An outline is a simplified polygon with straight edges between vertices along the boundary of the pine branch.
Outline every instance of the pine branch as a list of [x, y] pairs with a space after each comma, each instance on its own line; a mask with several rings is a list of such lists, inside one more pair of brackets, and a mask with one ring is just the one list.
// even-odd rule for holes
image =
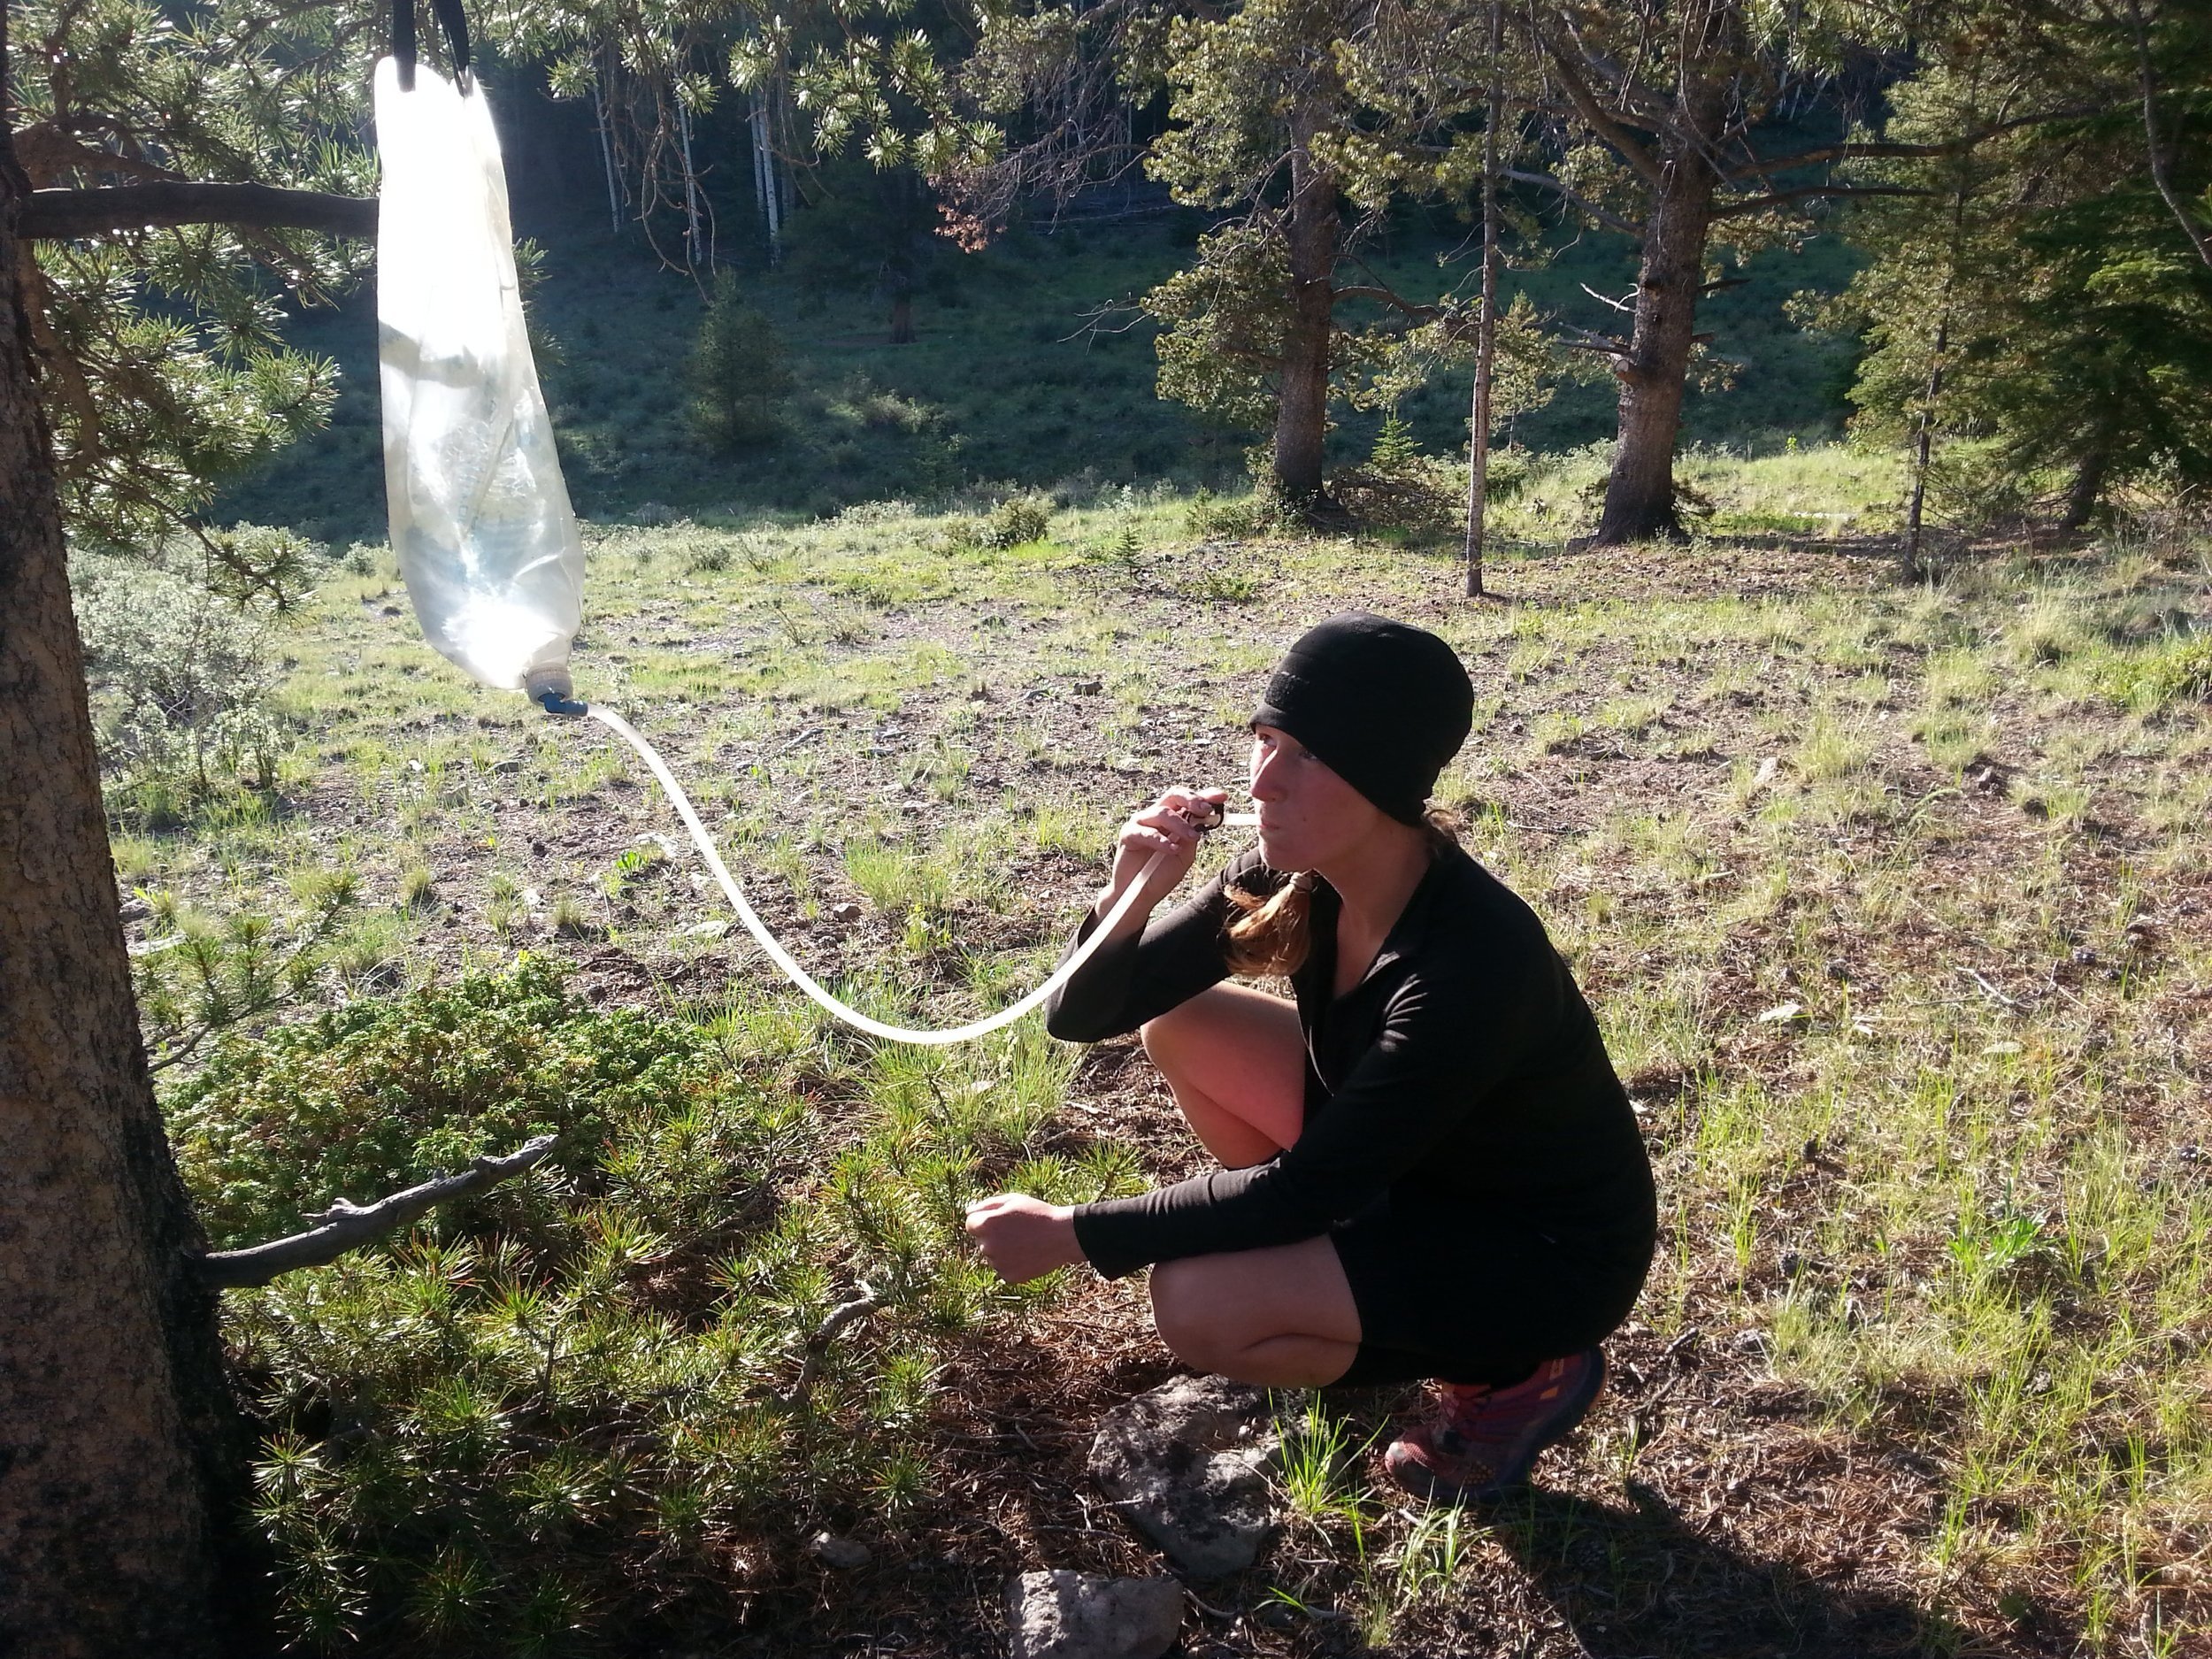
[[831, 1344], [850, 1325], [883, 1307], [883, 1297], [864, 1280], [857, 1282], [858, 1296], [833, 1308], [806, 1344], [801, 1371], [787, 1398], [794, 1409], [803, 1416], [810, 1405], [811, 1390]]
[[1793, 202], [1810, 199], [1893, 196], [1919, 196], [1935, 194], [1932, 190], [1916, 187], [1830, 184], [1801, 187], [1732, 203], [1713, 211], [1715, 219], [1743, 216]]
[[203, 1283], [218, 1289], [265, 1286], [285, 1273], [334, 1262], [339, 1256], [387, 1236], [442, 1202], [483, 1191], [529, 1169], [550, 1153], [557, 1137], [547, 1135], [535, 1138], [505, 1157], [480, 1156], [465, 1172], [436, 1178], [366, 1206], [357, 1206], [341, 1197], [326, 1211], [307, 1217], [321, 1224], [310, 1231], [244, 1249], [211, 1253], [196, 1259], [195, 1265]]
[[2199, 221], [2171, 180], [2171, 150], [2159, 133], [2155, 83], [2147, 22], [2139, 0], [2130, 0], [2129, 9], [2132, 25], [2138, 62], [2142, 123], [2145, 130], [2150, 170], [2155, 188], [2204, 263], [2212, 267], [2212, 230]]
[[97, 188], [34, 190], [23, 202], [17, 233], [26, 240], [69, 240], [134, 230], [217, 223], [251, 229], [296, 228], [335, 236], [370, 237], [376, 232], [377, 199], [283, 188], [265, 185], [167, 181]]
[[1406, 299], [1386, 286], [1370, 284], [1334, 287], [1332, 291], [1333, 303], [1364, 300], [1380, 304], [1423, 323], [1437, 320], [1447, 313], [1436, 306]]
[[1563, 200], [1605, 227], [1640, 240], [1644, 233], [1644, 226], [1628, 220], [1584, 196], [1550, 175], [1502, 168], [1500, 176], [1508, 180], [1533, 185], [1553, 191]]
[[1992, 134], [1980, 132], [1958, 141], [1931, 144], [1893, 142], [1844, 142], [1785, 156], [1755, 156], [1748, 162], [1728, 171], [1724, 176], [1727, 182], [1733, 183], [1802, 166], [1839, 160], [1878, 158], [1928, 158], [1955, 155]]
[[1967, 153], [1993, 138], [2023, 128], [2085, 119], [2111, 113], [2113, 109], [2097, 105], [2077, 105], [2036, 111], [1994, 121], [1943, 142], [1921, 144], [1879, 142], [1847, 142], [1783, 156], [1753, 157], [1722, 175], [1731, 184], [1755, 177], [1771, 183], [1771, 174], [1834, 160], [1876, 158], [1937, 158]]
[[1648, 145], [1630, 132], [1620, 119], [1604, 108], [1571, 59], [1569, 51], [1531, 19], [1531, 32], [1557, 69], [1561, 83], [1576, 110], [1594, 133], [1655, 190], [1665, 188], [1665, 172]]

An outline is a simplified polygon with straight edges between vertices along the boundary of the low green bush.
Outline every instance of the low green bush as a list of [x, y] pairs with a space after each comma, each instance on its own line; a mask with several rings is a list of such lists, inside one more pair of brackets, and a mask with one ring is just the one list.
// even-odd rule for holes
[[291, 1651], [507, 1656], [686, 1651], [740, 1623], [749, 1574], [785, 1571], [813, 1527], [903, 1517], [928, 1498], [928, 1399], [950, 1342], [1053, 1286], [1005, 1290], [962, 1240], [964, 1201], [1010, 1183], [1066, 1202], [1133, 1187], [1133, 1163], [1092, 1144], [1053, 1158], [1033, 1149], [1073, 1060], [1033, 1029], [955, 1056], [907, 1048], [841, 1053], [780, 995], [741, 1002], [712, 1025], [591, 1007], [545, 962], [526, 958], [511, 971], [347, 1009], [256, 1041], [232, 1039], [170, 1104], [183, 1169], [221, 1242], [278, 1233], [337, 1192], [365, 1199], [546, 1130], [562, 1137], [548, 1164], [388, 1243], [226, 1298], [227, 1334], [243, 1393], [260, 1421], [256, 1514], [273, 1547], [280, 1614]]
[[562, 1137], [555, 1161], [573, 1171], [592, 1169], [618, 1126], [644, 1117], [677, 1115], [729, 1086], [718, 1053], [692, 1028], [634, 1012], [600, 1012], [572, 1002], [550, 963], [526, 957], [512, 972], [423, 990], [391, 1002], [359, 1001], [257, 1040], [227, 1040], [170, 1103], [173, 1139], [211, 1236], [226, 1248], [296, 1230], [303, 1215], [342, 1195], [361, 1202], [550, 1132]]
[[[126, 803], [136, 792], [167, 800], [180, 789], [204, 797], [214, 789], [218, 774], [249, 767], [258, 787], [272, 787], [283, 740], [273, 698], [285, 671], [280, 647], [280, 598], [289, 603], [289, 590], [221, 593], [173, 551], [129, 558], [81, 552], [72, 557], [73, 586], [103, 763]], [[234, 575], [228, 566], [215, 566], [215, 575]]]
[[981, 543], [994, 549], [1005, 549], [1042, 540], [1048, 533], [1051, 508], [1042, 500], [1029, 496], [1019, 496], [1002, 503], [989, 516], [983, 527]]
[[2114, 660], [2105, 678], [2108, 688], [2116, 700], [2140, 714], [2155, 713], [2182, 700], [2212, 701], [2212, 635], [2180, 635]]

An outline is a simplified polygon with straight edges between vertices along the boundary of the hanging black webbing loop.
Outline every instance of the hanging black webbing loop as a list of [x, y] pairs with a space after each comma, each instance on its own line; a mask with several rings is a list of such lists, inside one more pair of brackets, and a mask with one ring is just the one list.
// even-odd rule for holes
[[391, 52], [396, 65], [398, 85], [403, 91], [413, 91], [417, 55], [416, 22], [413, 0], [392, 0]]
[[[429, 0], [443, 34], [457, 83], [465, 92], [468, 88], [471, 52], [469, 30], [462, 0]], [[392, 0], [391, 52], [397, 67], [399, 86], [403, 90], [412, 91], [418, 53], [415, 0]]]

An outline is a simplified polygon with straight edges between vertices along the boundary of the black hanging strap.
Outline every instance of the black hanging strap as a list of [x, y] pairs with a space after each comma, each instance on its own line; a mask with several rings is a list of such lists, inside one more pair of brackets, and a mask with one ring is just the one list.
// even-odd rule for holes
[[403, 91], [413, 91], [417, 58], [416, 20], [413, 0], [392, 0], [391, 53], [396, 64], [398, 85]]
[[[397, 65], [399, 88], [411, 92], [418, 55], [416, 0], [392, 0], [391, 51]], [[431, 6], [444, 35], [457, 83], [466, 89], [471, 59], [470, 34], [462, 0], [430, 0]]]
[[470, 34], [462, 0], [431, 0], [432, 8], [443, 31], [448, 46], [449, 58], [457, 82], [466, 88], [471, 61]]

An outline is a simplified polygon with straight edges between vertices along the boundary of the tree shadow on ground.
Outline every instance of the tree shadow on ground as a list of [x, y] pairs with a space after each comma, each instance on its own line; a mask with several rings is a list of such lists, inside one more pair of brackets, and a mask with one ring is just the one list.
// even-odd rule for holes
[[[1632, 1510], [1601, 1505], [1571, 1494], [1532, 1489], [1497, 1506], [1486, 1516], [1497, 1540], [1526, 1572], [1532, 1590], [1589, 1659], [1869, 1659], [1874, 1655], [1955, 1655], [1972, 1645], [1942, 1609], [1921, 1605], [1888, 1586], [1856, 1585], [1849, 1563], [1819, 1572], [1791, 1561], [1758, 1559], [1711, 1529], [1702, 1531], [1647, 1485], [1631, 1483]], [[2055, 1651], [2027, 1640], [2009, 1652]]]

